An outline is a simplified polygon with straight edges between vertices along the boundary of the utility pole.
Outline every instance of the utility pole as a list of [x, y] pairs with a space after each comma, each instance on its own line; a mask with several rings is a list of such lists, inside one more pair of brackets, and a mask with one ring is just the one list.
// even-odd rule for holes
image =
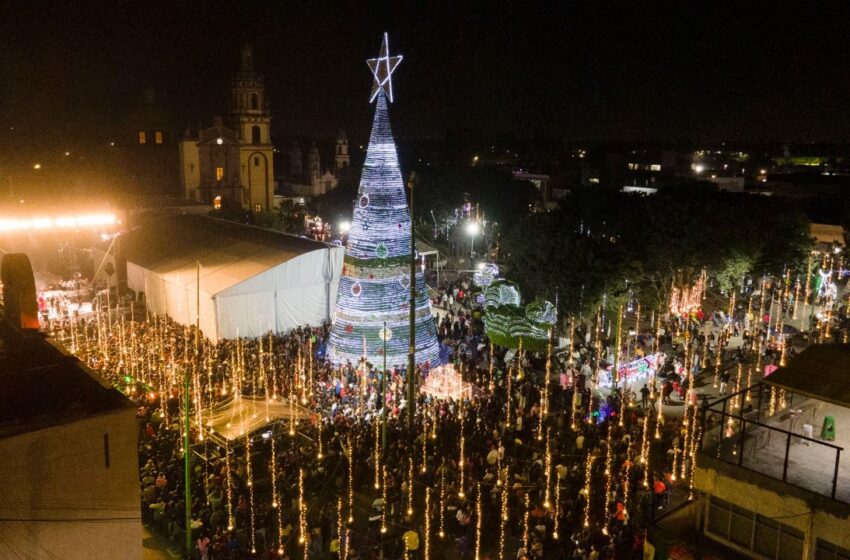
[[415, 171], [409, 175], [408, 185], [410, 190], [410, 200], [409, 205], [411, 225], [410, 289], [409, 316], [409, 338], [407, 384], [408, 428], [411, 435], [413, 435], [416, 403], [416, 365], [415, 361], [416, 339], [415, 327], [416, 299], [416, 253], [414, 207], [414, 184], [416, 180]]
[[386, 392], [387, 382], [386, 384], [387, 370], [387, 342], [388, 334], [386, 322], [384, 320], [383, 327], [382, 337], [383, 343], [383, 368], [381, 380], [381, 394], [379, 402], [381, 403], [382, 411], [381, 415], [382, 429], [382, 437], [381, 448], [382, 452], [385, 452], [387, 443], [387, 415]]
[[617, 309], [618, 315], [616, 324], [615, 347], [613, 358], [613, 365], [611, 378], [612, 380], [612, 387], [614, 394], [617, 391], [619, 382], [619, 373], [618, 369], [620, 360], [621, 333], [623, 310], [623, 304], [620, 303]]
[[[193, 550], [192, 527], [191, 469], [190, 426], [190, 408], [191, 402], [189, 394], [190, 384], [190, 371], [187, 367], [184, 377], [184, 490], [185, 512], [185, 548], [186, 558], [191, 558]], [[199, 259], [196, 263], [196, 322], [195, 345], [195, 363], [193, 367], [198, 368], [200, 357], [200, 332], [199, 325], [200, 303], [200, 264]]]

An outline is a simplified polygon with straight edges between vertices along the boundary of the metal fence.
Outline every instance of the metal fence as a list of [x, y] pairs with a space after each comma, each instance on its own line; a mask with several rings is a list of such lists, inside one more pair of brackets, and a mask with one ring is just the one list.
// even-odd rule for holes
[[[808, 411], [807, 405], [811, 400], [789, 394], [780, 400], [767, 384], [760, 383], [704, 406], [701, 411], [704, 431], [700, 452], [728, 463], [760, 473], [793, 485], [850, 504], [850, 486], [839, 483], [842, 447], [814, 438], [812, 424], [803, 423], [804, 413]], [[787, 421], [789, 429], [780, 428], [774, 424]]]

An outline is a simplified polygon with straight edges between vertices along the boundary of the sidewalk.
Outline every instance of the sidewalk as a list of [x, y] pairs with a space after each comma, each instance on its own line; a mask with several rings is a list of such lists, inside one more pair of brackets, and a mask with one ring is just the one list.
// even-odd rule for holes
[[182, 557], [170, 549], [168, 543], [163, 539], [153, 534], [147, 527], [143, 526], [143, 538], [142, 542], [143, 548], [143, 560], [175, 560]]

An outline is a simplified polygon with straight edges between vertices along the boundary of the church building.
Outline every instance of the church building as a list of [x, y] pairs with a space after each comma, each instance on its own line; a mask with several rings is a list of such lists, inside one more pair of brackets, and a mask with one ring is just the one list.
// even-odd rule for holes
[[[337, 136], [334, 147], [332, 165], [323, 166], [320, 151], [315, 141], [311, 141], [310, 149], [306, 152], [306, 162], [299, 142], [293, 142], [289, 152], [289, 168], [284, 170], [282, 185], [283, 192], [304, 197], [314, 197], [326, 194], [336, 188], [341, 180], [348, 176], [350, 164], [349, 142], [345, 132], [341, 129]], [[329, 152], [325, 152], [326, 161], [330, 161]]]
[[264, 212], [273, 209], [275, 190], [274, 186], [273, 147], [270, 131], [271, 116], [265, 90], [264, 77], [255, 71], [252, 45], [243, 45], [241, 52], [241, 65], [232, 82], [231, 114], [227, 121], [216, 116], [211, 127], [199, 130], [194, 134], [189, 130], [179, 144], [181, 181], [185, 198], [206, 204], [216, 204], [227, 198], [254, 212]]

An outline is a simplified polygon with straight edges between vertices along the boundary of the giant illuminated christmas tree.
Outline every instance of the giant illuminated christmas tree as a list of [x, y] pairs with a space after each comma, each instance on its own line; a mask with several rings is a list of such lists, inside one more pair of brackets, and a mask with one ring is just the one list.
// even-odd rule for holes
[[[391, 74], [401, 60], [401, 56], [389, 56], [387, 35], [385, 33], [379, 58], [367, 61], [374, 76], [371, 101], [377, 100], [372, 130], [350, 228], [332, 328], [326, 357], [334, 364], [341, 365], [349, 361], [355, 365], [362, 356], [377, 366], [383, 365], [383, 351], [386, 337], [386, 362], [388, 367], [406, 366], [409, 341], [411, 234], [411, 220], [395, 145], [390, 127], [387, 102], [393, 100]], [[436, 366], [439, 360], [435, 321], [432, 316], [423, 275], [419, 271], [415, 276], [416, 287], [415, 314], [416, 365]]]

